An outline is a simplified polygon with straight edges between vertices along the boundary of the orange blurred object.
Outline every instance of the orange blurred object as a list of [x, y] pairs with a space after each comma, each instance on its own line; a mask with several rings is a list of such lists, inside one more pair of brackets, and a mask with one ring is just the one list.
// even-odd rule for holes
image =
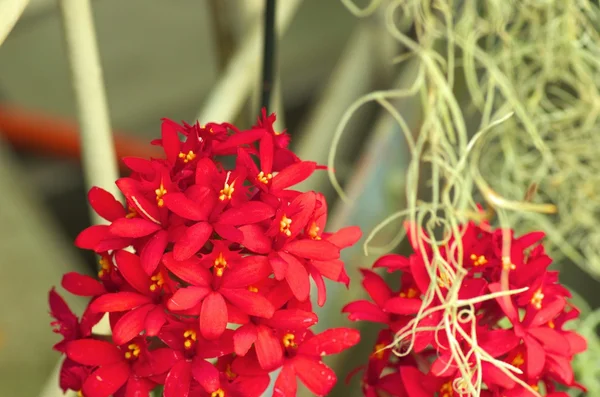
[[[43, 154], [76, 159], [80, 159], [81, 153], [79, 138], [79, 128], [77, 122], [63, 118], [6, 104], [0, 104], [0, 133], [16, 148]], [[163, 157], [162, 152], [159, 147], [153, 146], [148, 142], [123, 133], [113, 132], [116, 154], [119, 160], [124, 157], [140, 157], [144, 158], [155, 157]], [[120, 160], [120, 167], [124, 168], [123, 164]]]

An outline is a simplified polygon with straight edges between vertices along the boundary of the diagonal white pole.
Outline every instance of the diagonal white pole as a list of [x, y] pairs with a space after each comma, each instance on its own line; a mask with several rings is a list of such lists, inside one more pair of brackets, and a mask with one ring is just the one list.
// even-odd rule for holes
[[22, 14], [30, 0], [2, 0], [0, 3], [0, 46], [2, 44], [15, 25]]
[[[80, 138], [82, 149], [82, 159], [85, 178], [87, 187], [99, 186], [111, 192], [118, 197], [118, 190], [114, 182], [119, 176], [111, 129], [108, 109], [91, 7], [90, 0], [59, 0], [62, 18], [68, 58], [72, 76], [72, 82], [76, 99], [80, 129]], [[44, 397], [63, 396], [62, 392], [58, 386], [58, 372], [60, 367], [59, 363], [40, 395]], [[107, 321], [102, 321], [93, 331], [103, 334], [110, 334], [110, 328]], [[92, 212], [91, 216], [93, 224], [105, 222]], [[70, 393], [66, 396], [75, 396], [75, 393]]]
[[[59, 0], [67, 51], [72, 77], [72, 82], [76, 99], [80, 129], [83, 165], [86, 183], [88, 187], [99, 186], [118, 196], [118, 191], [115, 185], [115, 181], [119, 176], [113, 141], [106, 97], [91, 7], [90, 0]], [[99, 218], [95, 218], [94, 223], [100, 222]]]

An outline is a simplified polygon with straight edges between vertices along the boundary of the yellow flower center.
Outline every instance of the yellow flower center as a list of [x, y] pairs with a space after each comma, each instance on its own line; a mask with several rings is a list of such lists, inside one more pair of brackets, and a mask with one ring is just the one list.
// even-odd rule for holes
[[292, 219], [289, 218], [285, 215], [284, 214], [280, 222], [280, 232], [284, 234], [289, 237], [290, 235], [291, 237], [291, 233], [290, 226], [291, 228]]
[[454, 393], [453, 394], [453, 390], [452, 381], [448, 381], [442, 385], [439, 391], [440, 391], [440, 397], [452, 397]]
[[189, 350], [193, 347], [197, 339], [197, 334], [195, 330], [186, 330], [183, 335], [185, 339], [184, 340], [184, 348]]
[[504, 256], [503, 258], [502, 256], [502, 261], [503, 269], [506, 270], [514, 270], [516, 269], [516, 265], [512, 263], [509, 257]]
[[531, 304], [538, 310], [542, 308], [542, 302], [544, 298], [544, 294], [542, 293], [541, 289], [538, 289], [534, 294], [531, 300]]
[[319, 233], [320, 229], [316, 224], [317, 223], [313, 222], [310, 227], [308, 233], [310, 238], [314, 240], [321, 240], [321, 238], [318, 233]]
[[556, 328], [555, 327], [555, 325], [553, 321], [554, 320], [551, 320], [546, 324], [552, 329]]
[[98, 278], [102, 278], [108, 275], [111, 271], [111, 267], [110, 258], [107, 256], [102, 256], [99, 262], [101, 268], [98, 273]]
[[128, 208], [129, 212], [126, 214], [126, 218], [129, 219], [131, 219], [137, 216], [138, 214], [135, 208], [131, 206], [128, 206]]
[[372, 356], [379, 360], [383, 359], [384, 355], [384, 350], [386, 346], [385, 344], [381, 343], [377, 344], [376, 344], [373, 351]]
[[224, 271], [227, 266], [227, 262], [222, 252], [217, 257], [214, 262], [214, 267], [216, 274], [216, 276], [221, 277], [223, 276]]
[[164, 283], [164, 279], [161, 273], [160, 272], [150, 278], [153, 283], [149, 286], [150, 291], [154, 292], [161, 287]]
[[187, 154], [186, 154], [182, 152], [179, 153], [178, 157], [183, 160], [184, 163], [187, 163], [195, 159], [196, 155], [193, 151], [190, 150]]
[[252, 286], [248, 286], [248, 290], [251, 292], [257, 293], [260, 290], [256, 287], [251, 285]]
[[211, 393], [211, 397], [224, 397], [225, 395], [225, 393], [223, 389], [220, 388], [215, 391]]
[[283, 343], [286, 348], [296, 348], [297, 346], [297, 344], [295, 342], [295, 335], [290, 333], [288, 333], [283, 336], [282, 341]]
[[472, 254], [471, 253], [470, 258], [473, 262], [473, 265], [477, 267], [480, 266], [484, 265], [488, 263], [487, 259], [482, 255], [478, 256], [474, 254]]
[[419, 291], [415, 288], [411, 287], [407, 289], [406, 292], [400, 292], [399, 296], [402, 298], [413, 298], [417, 296], [418, 292]]
[[262, 171], [257, 175], [257, 178], [260, 182], [264, 184], [268, 184], [269, 182], [273, 177], [274, 176], [270, 173], [266, 174]]
[[520, 368], [525, 362], [523, 355], [519, 352], [514, 358], [511, 363], [514, 367]]
[[225, 369], [225, 374], [229, 380], [234, 380], [237, 376], [237, 374], [233, 372], [230, 364], [227, 364], [226, 368]]
[[132, 343], [128, 345], [128, 349], [125, 353], [124, 355], [127, 360], [132, 360], [138, 358], [138, 357], [140, 353], [140, 346], [134, 343]]
[[159, 207], [163, 207], [164, 205], [164, 201], [163, 197], [167, 192], [167, 191], [164, 187], [162, 181], [158, 189], [155, 190], [157, 204]]

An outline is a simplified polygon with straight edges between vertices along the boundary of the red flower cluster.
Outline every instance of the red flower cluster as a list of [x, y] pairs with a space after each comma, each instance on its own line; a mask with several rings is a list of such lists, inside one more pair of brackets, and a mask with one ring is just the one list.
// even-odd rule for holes
[[[314, 192], [301, 193], [288, 188], [308, 178], [318, 167], [316, 163], [298, 159], [288, 148], [289, 135], [273, 131], [274, 115], [263, 113], [256, 126], [244, 132], [229, 124], [180, 125], [165, 119], [162, 125], [162, 139], [152, 143], [163, 147], [167, 159], [127, 158], [123, 160], [133, 173], [115, 182], [127, 200], [127, 208], [100, 187], [91, 189], [88, 198], [94, 210], [111, 224], [90, 226], [75, 239], [78, 247], [95, 251], [101, 256], [98, 279], [72, 272], [65, 275], [61, 285], [72, 294], [93, 298], [79, 321], [55, 290], [50, 291], [50, 305], [56, 331], [64, 337], [54, 348], [66, 355], [59, 380], [63, 390], [72, 389], [86, 397], [125, 396], [145, 396], [158, 385], [164, 385], [165, 397], [208, 396], [260, 396], [269, 384], [269, 372], [282, 368], [274, 386], [276, 395], [295, 396], [297, 376], [315, 395], [326, 395], [336, 382], [336, 376], [320, 359], [324, 355], [337, 353], [357, 343], [360, 335], [352, 329], [331, 329], [315, 336], [309, 328], [318, 322], [310, 301], [310, 277], [317, 285], [318, 305], [326, 303], [324, 277], [336, 282], [349, 283], [339, 251], [355, 243], [362, 234], [357, 227], [347, 227], [335, 233], [324, 233], [328, 210], [324, 196]], [[108, 312], [113, 338], [92, 334], [92, 327]]]
[[[415, 253], [407, 258], [393, 253], [375, 261], [374, 268], [386, 268], [390, 273], [399, 274], [401, 290], [393, 291], [381, 276], [370, 270], [363, 270], [363, 285], [371, 299], [352, 302], [343, 309], [351, 320], [376, 322], [387, 326], [380, 333], [367, 365], [359, 368], [355, 372], [363, 371], [362, 388], [366, 396], [388, 395], [418, 397], [450, 397], [472, 395], [478, 386], [482, 397], [527, 397], [535, 394], [556, 397], [568, 397], [567, 393], [558, 390], [557, 385], [583, 387], [575, 382], [571, 363], [572, 357], [586, 349], [586, 341], [578, 333], [563, 329], [564, 323], [579, 316], [579, 311], [567, 301], [569, 291], [559, 284], [557, 272], [546, 270], [551, 262], [540, 242], [545, 234], [537, 232], [514, 238], [512, 231], [493, 230], [486, 224], [477, 225], [470, 223], [461, 227], [461, 244], [451, 237], [438, 251], [431, 248], [430, 240], [421, 229], [405, 225]], [[510, 241], [510, 252], [506, 249], [505, 240]], [[455, 317], [449, 302], [454, 302]], [[436, 283], [429, 285], [434, 274]]]

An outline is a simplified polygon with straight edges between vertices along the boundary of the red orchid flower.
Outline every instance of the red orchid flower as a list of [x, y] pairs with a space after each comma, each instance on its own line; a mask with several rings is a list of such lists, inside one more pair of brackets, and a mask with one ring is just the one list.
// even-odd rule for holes
[[335, 373], [321, 361], [321, 356], [339, 353], [357, 344], [360, 338], [358, 331], [347, 328], [333, 328], [316, 335], [309, 332], [296, 334], [291, 332], [281, 335], [281, 342], [285, 350], [285, 357], [282, 369], [276, 380], [274, 390], [274, 396], [295, 396], [297, 387], [295, 378], [298, 377], [311, 392], [318, 396], [327, 395], [337, 380]]
[[147, 351], [146, 342], [142, 339], [138, 338], [131, 343], [118, 347], [106, 341], [91, 339], [82, 339], [69, 342], [66, 346], [66, 353], [68, 358], [73, 361], [88, 366], [97, 367], [85, 380], [81, 389], [83, 395], [93, 397], [107, 397], [115, 393], [123, 387], [131, 393], [138, 393], [145, 396], [154, 386], [152, 381], [136, 376], [136, 368], [143, 365], [143, 363], [151, 353]]
[[166, 267], [178, 277], [190, 285], [178, 289], [167, 303], [167, 308], [174, 312], [194, 309], [199, 310], [199, 318], [200, 330], [203, 336], [208, 339], [218, 338], [225, 330], [228, 320], [229, 307], [234, 307], [246, 314], [259, 317], [270, 318], [274, 312], [274, 306], [263, 296], [249, 291], [247, 287], [268, 277], [271, 271], [266, 257], [256, 256], [249, 256], [241, 259], [239, 266], [233, 269], [228, 269], [221, 273], [217, 270], [212, 274], [200, 264], [201, 260], [192, 259], [185, 261], [176, 261], [171, 254], [166, 254], [162, 261]]

